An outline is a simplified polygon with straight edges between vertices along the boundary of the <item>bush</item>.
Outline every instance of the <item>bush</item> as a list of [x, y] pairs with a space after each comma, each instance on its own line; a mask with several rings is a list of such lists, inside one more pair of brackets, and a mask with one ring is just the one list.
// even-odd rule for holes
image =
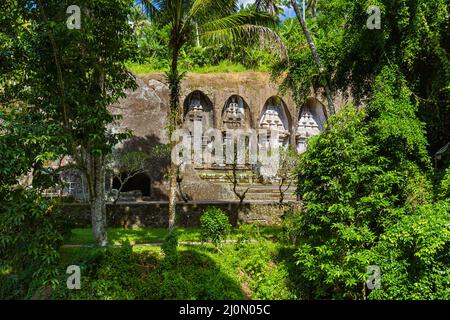
[[372, 252], [371, 263], [378, 266], [381, 272], [381, 289], [371, 291], [369, 298], [374, 299], [415, 299], [446, 300], [450, 299], [450, 204], [443, 202], [421, 206], [413, 214], [405, 216], [382, 235], [379, 242]]
[[183, 277], [180, 273], [176, 272], [163, 272], [162, 277], [162, 281], [160, 284], [160, 299], [167, 299], [174, 300], [181, 299], [185, 300], [188, 299], [192, 299], [191, 286], [189, 282], [185, 279]]
[[284, 214], [281, 225], [283, 232], [281, 237], [281, 241], [285, 244], [290, 245], [295, 244], [293, 245], [298, 245], [301, 240], [300, 233], [301, 235], [301, 229], [303, 225], [302, 220], [302, 212], [289, 211]]
[[36, 291], [46, 286], [56, 286], [58, 275], [59, 249], [63, 242], [64, 237], [70, 230], [54, 207], [52, 202], [44, 198], [37, 192], [33, 190], [19, 189], [0, 192], [0, 278], [0, 299], [21, 298], [31, 298]]
[[[431, 173], [431, 163], [426, 150], [427, 144], [422, 124], [416, 116], [417, 109], [410, 99], [410, 93], [395, 67], [385, 67], [374, 82], [374, 94], [366, 108], [360, 111], [350, 105], [330, 119], [330, 126], [324, 133], [309, 140], [307, 152], [303, 155], [300, 163], [298, 191], [304, 203], [304, 212], [294, 217], [296, 221], [288, 227], [297, 234], [297, 250], [295, 254], [301, 275], [311, 291], [309, 298], [347, 299], [365, 299], [370, 292], [366, 291], [367, 269], [370, 265], [379, 265], [381, 258], [373, 251], [380, 241], [389, 241], [389, 237], [408, 237], [414, 228], [410, 225], [407, 235], [402, 233], [399, 221], [411, 224], [407, 217], [414, 219], [433, 200], [433, 190], [429, 177]], [[414, 271], [408, 270], [395, 286], [408, 286], [414, 283]], [[398, 260], [400, 256], [395, 257], [393, 263], [415, 264], [414, 251], [410, 251], [402, 263]], [[442, 225], [436, 224], [431, 215], [421, 217], [424, 224], [435, 225], [437, 232], [444, 230]], [[417, 290], [423, 294], [428, 290], [424, 287]], [[386, 233], [394, 228], [398, 233]], [[434, 237], [431, 231], [423, 235]]]
[[164, 254], [163, 267], [170, 268], [176, 267], [178, 263], [179, 257], [177, 248], [178, 246], [178, 234], [176, 230], [171, 230], [166, 237], [161, 247], [162, 251]]
[[[145, 290], [145, 282], [142, 278], [139, 266], [140, 261], [139, 256], [132, 251], [132, 246], [128, 243], [124, 243], [119, 247], [112, 247], [93, 249], [84, 249], [77, 255], [73, 255], [67, 263], [60, 271], [60, 284], [57, 290], [53, 294], [53, 298], [58, 299], [101, 299], [99, 300], [134, 299], [140, 297], [140, 292]], [[67, 290], [66, 283], [67, 276], [66, 271], [66, 267], [71, 264], [80, 266], [81, 272], [81, 290]]]
[[229, 222], [228, 216], [219, 208], [213, 207], [208, 207], [200, 218], [201, 236], [202, 241], [207, 241], [209, 238], [217, 249], [220, 246], [222, 241], [231, 230], [231, 226]]
[[237, 243], [235, 244], [236, 248], [239, 248], [246, 243], [251, 241], [253, 239], [259, 239], [260, 237], [259, 227], [257, 225], [253, 224], [241, 224], [237, 229], [236, 231], [237, 235]]

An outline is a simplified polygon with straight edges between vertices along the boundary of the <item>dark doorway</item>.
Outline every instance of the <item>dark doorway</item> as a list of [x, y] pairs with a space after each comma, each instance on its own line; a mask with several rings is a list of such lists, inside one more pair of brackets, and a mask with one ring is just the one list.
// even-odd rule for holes
[[[150, 196], [151, 185], [151, 181], [149, 177], [145, 174], [144, 173], [140, 173], [128, 180], [125, 184], [122, 189], [122, 192], [127, 192], [131, 191], [140, 190], [142, 194], [142, 196]], [[120, 187], [120, 182], [119, 180], [116, 176], [113, 180], [113, 189], [117, 189], [117, 191]], [[127, 176], [127, 173], [123, 173], [121, 177], [123, 181]]]

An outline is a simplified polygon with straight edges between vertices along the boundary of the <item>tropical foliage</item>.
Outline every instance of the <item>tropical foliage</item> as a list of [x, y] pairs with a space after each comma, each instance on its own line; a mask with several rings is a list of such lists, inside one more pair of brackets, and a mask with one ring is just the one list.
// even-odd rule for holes
[[[366, 1], [319, 1], [317, 16], [307, 20], [324, 63], [333, 76], [332, 83], [335, 94], [341, 90], [351, 92], [354, 103], [364, 108], [349, 105], [329, 121], [327, 130], [318, 137], [311, 139], [299, 166], [298, 192], [305, 204], [305, 211], [291, 216], [289, 239], [294, 240], [298, 247], [295, 254], [305, 293], [311, 298], [364, 299], [448, 299], [448, 234], [449, 212], [448, 203], [435, 199], [447, 199], [448, 180], [442, 178], [435, 189], [432, 185], [444, 175], [432, 169], [432, 156], [449, 138], [448, 128], [441, 127], [449, 113], [448, 85], [450, 77], [446, 48], [448, 41], [448, 7], [445, 1], [428, 2], [406, 1], [397, 2], [377, 1], [382, 13], [382, 30], [371, 30], [365, 27], [368, 16]], [[305, 74], [311, 75], [312, 58], [299, 49], [298, 55], [292, 56], [288, 65], [278, 65], [275, 74], [288, 70], [285, 86], [293, 89], [297, 83], [304, 88], [315, 81], [313, 77], [305, 80]], [[368, 270], [369, 266], [377, 266], [381, 273], [381, 287], [371, 291], [366, 283], [369, 278]], [[293, 44], [297, 49], [302, 44]]]
[[[434, 157], [450, 140], [450, 42], [449, 7], [446, 0], [351, 0], [307, 1], [306, 15], [301, 14], [298, 1], [257, 0], [250, 6], [240, 7], [235, 0], [112, 0], [78, 1], [82, 15], [82, 29], [68, 29], [66, 24], [68, 1], [2, 0], [0, 10], [0, 84], [0, 298], [26, 298], [39, 297], [89, 299], [296, 299], [300, 298], [335, 299], [450, 299], [450, 161], [446, 155]], [[178, 167], [167, 160], [171, 144], [120, 157], [117, 161], [132, 174], [143, 171], [142, 162], [164, 163], [170, 180], [169, 233], [152, 253], [140, 252], [125, 242], [121, 247], [69, 250], [61, 249], [71, 222], [61, 218], [58, 203], [42, 195], [56, 184], [61, 167], [53, 164], [67, 156], [87, 177], [95, 242], [107, 244], [104, 184], [106, 162], [114, 146], [130, 134], [109, 130], [117, 119], [107, 108], [136, 86], [129, 69], [164, 71], [170, 88], [169, 136], [181, 122], [180, 85], [186, 70], [271, 70], [274, 79], [281, 81], [280, 92], [289, 90], [300, 110], [312, 91], [328, 99], [326, 131], [308, 141], [308, 151], [299, 158], [288, 156], [279, 173], [284, 176], [280, 193], [291, 180], [293, 166], [297, 177], [297, 192], [304, 210], [283, 215], [283, 235], [262, 239], [257, 226], [241, 226], [237, 233], [237, 244], [220, 244], [231, 228], [226, 214], [217, 208], [209, 208], [200, 219], [201, 229], [197, 237], [214, 242], [197, 248], [180, 244], [175, 225], [175, 198]], [[68, 291], [64, 286], [66, 265], [80, 264], [85, 284], [80, 291]], [[367, 29], [368, 5], [377, 5], [381, 11], [381, 29]], [[368, 286], [373, 267], [380, 271], [379, 287]], [[283, 18], [281, 5], [295, 8], [295, 18]], [[352, 101], [335, 115], [333, 102], [345, 99]]]
[[228, 216], [219, 208], [214, 207], [210, 207], [203, 213], [200, 219], [201, 233], [202, 241], [211, 240], [215, 247], [219, 247], [226, 236], [230, 233], [231, 227]]

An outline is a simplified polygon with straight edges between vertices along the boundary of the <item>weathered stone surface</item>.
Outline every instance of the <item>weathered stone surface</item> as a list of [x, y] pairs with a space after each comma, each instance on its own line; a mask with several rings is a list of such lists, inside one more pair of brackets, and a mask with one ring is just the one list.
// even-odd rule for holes
[[119, 104], [111, 107], [111, 112], [122, 116], [118, 126], [119, 131], [127, 129], [131, 130], [134, 136], [125, 146], [129, 145], [131, 149], [143, 150], [157, 143], [168, 143], [168, 138], [164, 126], [167, 120], [167, 115], [169, 99], [169, 90], [167, 85], [160, 79], [143, 79], [138, 77], [136, 80], [138, 87], [136, 90], [127, 92], [127, 97], [121, 100]]
[[[237, 73], [187, 74], [181, 84], [180, 106], [184, 106], [190, 94], [199, 91], [205, 95], [212, 105], [212, 122], [214, 127], [221, 130], [225, 129], [224, 118], [224, 108], [228, 99], [233, 96], [240, 96], [244, 101], [249, 118], [245, 122], [245, 127], [258, 128], [261, 117], [269, 99], [276, 96], [280, 98], [285, 108], [290, 143], [295, 145], [299, 111], [289, 92], [280, 96], [277, 84], [272, 82], [269, 73], [253, 72]], [[112, 113], [123, 115], [116, 129], [123, 131], [127, 129], [132, 131], [133, 137], [125, 142], [119, 147], [128, 150], [136, 150], [148, 152], [156, 145], [165, 144], [169, 141], [165, 127], [169, 105], [169, 89], [164, 74], [160, 73], [153, 73], [137, 76], [137, 89], [127, 93], [127, 97], [121, 100], [119, 104], [111, 107]], [[211, 183], [214, 177], [205, 183], [199, 176], [199, 172], [188, 168], [183, 174], [182, 190], [191, 200], [226, 200], [235, 199], [229, 188], [220, 183]], [[163, 166], [154, 166], [148, 170], [152, 185], [152, 198], [156, 200], [167, 200], [168, 190], [167, 180], [163, 178], [167, 170], [167, 163]], [[322, 93], [311, 90], [311, 97], [304, 103], [321, 111], [321, 101], [326, 101]], [[346, 101], [343, 97], [339, 96], [338, 107]], [[325, 121], [323, 116], [318, 115], [322, 125]]]
[[[282, 217], [287, 211], [296, 210], [301, 210], [300, 204], [296, 203], [287, 203], [283, 205], [265, 202], [255, 203], [243, 203], [240, 207], [237, 201], [227, 202], [225, 201], [205, 202], [198, 201], [186, 204], [184, 203], [177, 203], [177, 226], [182, 227], [198, 227], [201, 215], [208, 207], [213, 206], [220, 208], [229, 215], [230, 221], [234, 226], [238, 223], [256, 223], [266, 226], [273, 226], [281, 224]], [[110, 204], [107, 205], [108, 227], [141, 228], [149, 227], [162, 228], [166, 228], [168, 224], [168, 220], [167, 216], [168, 206], [167, 202], [147, 202], [143, 203], [133, 202], [131, 203], [122, 203], [114, 205]], [[90, 227], [91, 221], [89, 207], [87, 204], [66, 204], [62, 206], [63, 212], [73, 221], [76, 227]]]

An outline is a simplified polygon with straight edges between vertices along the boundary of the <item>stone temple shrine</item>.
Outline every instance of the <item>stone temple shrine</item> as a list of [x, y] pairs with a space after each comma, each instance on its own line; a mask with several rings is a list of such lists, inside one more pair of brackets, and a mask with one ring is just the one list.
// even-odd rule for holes
[[[277, 84], [272, 82], [269, 74], [254, 72], [244, 73], [200, 74], [187, 74], [181, 85], [181, 99], [180, 104], [183, 108], [181, 129], [188, 135], [193, 135], [196, 123], [201, 129], [201, 149], [210, 148], [216, 139], [221, 138], [227, 143], [227, 132], [239, 130], [243, 132], [257, 132], [261, 130], [277, 134], [277, 140], [280, 147], [290, 146], [299, 153], [305, 152], [309, 138], [324, 130], [326, 121], [325, 109], [322, 101], [326, 101], [322, 94], [311, 91], [310, 96], [298, 107], [290, 94], [280, 94]], [[130, 93], [116, 105], [111, 107], [111, 112], [122, 116], [120, 121], [112, 130], [131, 130], [133, 134], [131, 138], [116, 147], [121, 152], [137, 151], [152, 152], [153, 148], [165, 145], [169, 142], [166, 129], [167, 112], [169, 105], [169, 90], [162, 73], [137, 76], [138, 88]], [[226, 163], [192, 163], [183, 163], [180, 175], [180, 187], [187, 198], [191, 200], [232, 200], [237, 198], [231, 190], [229, 177], [232, 166]], [[129, 180], [122, 190], [124, 199], [132, 198], [141, 201], [167, 201], [168, 183], [164, 177], [170, 158], [160, 163], [153, 164], [142, 173]], [[249, 188], [247, 200], [276, 200], [278, 196], [278, 188], [276, 175], [268, 179], [261, 179], [257, 165], [245, 159], [236, 169], [240, 189]], [[72, 170], [64, 173], [61, 180], [65, 181], [64, 193], [77, 198], [83, 198], [85, 184], [82, 176]], [[117, 178], [112, 177], [105, 182], [109, 190], [119, 189]], [[286, 196], [286, 200], [295, 201], [293, 186]], [[339, 108], [345, 102], [337, 101], [335, 105]], [[211, 129], [215, 130], [214, 136], [208, 133]]]

